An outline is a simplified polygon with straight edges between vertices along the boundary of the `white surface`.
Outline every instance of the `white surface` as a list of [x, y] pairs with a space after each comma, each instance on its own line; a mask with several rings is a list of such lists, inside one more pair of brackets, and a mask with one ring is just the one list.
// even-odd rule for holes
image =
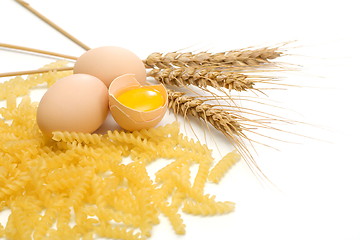
[[[130, 49], [143, 58], [155, 51], [166, 52], [182, 49], [220, 51], [260, 44], [266, 45], [291, 40], [298, 40], [293, 46], [302, 46], [289, 50], [294, 56], [282, 58], [281, 61], [291, 61], [304, 66], [301, 72], [283, 75], [288, 77], [285, 83], [311, 87], [293, 87], [285, 91], [268, 91], [269, 99], [279, 101], [280, 105], [296, 112], [282, 110], [281, 115], [317, 126], [297, 124], [283, 127], [291, 131], [322, 140], [285, 136], [290, 140], [294, 140], [300, 144], [292, 144], [270, 141], [279, 151], [257, 145], [255, 158], [270, 178], [282, 191], [262, 187], [243, 164], [237, 165], [218, 186], [210, 186], [208, 192], [218, 194], [218, 200], [236, 201], [236, 211], [228, 215], [206, 218], [184, 215], [187, 232], [185, 236], [176, 236], [165, 219], [154, 230], [152, 239], [219, 239], [229, 235], [231, 239], [254, 240], [274, 239], [279, 240], [297, 239], [318, 240], [360, 240], [360, 169], [358, 147], [360, 130], [358, 109], [360, 80], [358, 72], [359, 38], [354, 35], [358, 32], [355, 23], [360, 21], [356, 1], [316, 1], [312, 0], [294, 1], [202, 1], [118, 1], [114, 0], [92, 1], [80, 0], [76, 1], [66, 0], [59, 1], [27, 0], [33, 7], [90, 46], [117, 45]], [[84, 51], [43, 23], [12, 0], [0, 0], [0, 42], [15, 44], [78, 56]], [[53, 60], [0, 50], [0, 72], [35, 69]], [[227, 143], [220, 138], [218, 144], [231, 150]], [[34, 99], [42, 97], [36, 92]]]

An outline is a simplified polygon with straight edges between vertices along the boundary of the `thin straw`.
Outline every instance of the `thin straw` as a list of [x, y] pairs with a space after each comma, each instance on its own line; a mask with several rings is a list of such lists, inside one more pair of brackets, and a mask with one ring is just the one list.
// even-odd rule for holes
[[18, 3], [31, 12], [46, 23], [68, 38], [69, 39], [81, 47], [85, 50], [89, 50], [91, 48], [89, 47], [77, 39], [73, 36], [68, 33], [60, 27], [47, 18], [29, 5], [27, 2], [20, 0], [14, 0]]
[[62, 68], [44, 69], [34, 70], [22, 71], [10, 72], [4, 73], [0, 73], [0, 77], [7, 77], [14, 76], [27, 75], [41, 73], [51, 72], [64, 71], [68, 71], [73, 70], [73, 67], [60, 67]]
[[38, 49], [31, 48], [20, 46], [9, 44], [4, 43], [0, 43], [0, 47], [5, 48], [13, 49], [30, 52], [42, 54], [46, 55], [53, 56], [61, 58], [63, 58], [71, 60], [77, 60], [77, 57], [72, 56], [59, 53], [52, 52]]

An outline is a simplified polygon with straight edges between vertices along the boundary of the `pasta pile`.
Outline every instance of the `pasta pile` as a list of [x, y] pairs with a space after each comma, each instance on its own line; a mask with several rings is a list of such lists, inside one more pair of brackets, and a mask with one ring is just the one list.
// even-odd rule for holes
[[[6, 107], [0, 109], [0, 212], [7, 210], [11, 211], [6, 225], [0, 225], [0, 236], [9, 239], [93, 239], [100, 237], [129, 240], [150, 238], [153, 227], [160, 223], [159, 215], [167, 216], [176, 234], [185, 234], [185, 226], [181, 213], [206, 216], [229, 213], [234, 210], [234, 203], [226, 201], [222, 202], [216, 200], [215, 196], [205, 193], [204, 188], [208, 181], [218, 182], [230, 167], [238, 161], [240, 156], [234, 152], [228, 154], [216, 164], [209, 148], [179, 133], [179, 126], [177, 122], [156, 128], [132, 132], [110, 131], [105, 134], [87, 134], [63, 132], [54, 132], [51, 140], [43, 136], [36, 123], [36, 115], [37, 103], [33, 103], [28, 95], [23, 96], [20, 103], [16, 103], [17, 96], [28, 93], [19, 91], [6, 96]], [[148, 165], [160, 158], [169, 162], [166, 166], [157, 171], [153, 179], [148, 173]], [[190, 167], [199, 166], [195, 177], [191, 177]], [[39, 82], [46, 82], [39, 74]], [[51, 73], [60, 77], [61, 73]]]

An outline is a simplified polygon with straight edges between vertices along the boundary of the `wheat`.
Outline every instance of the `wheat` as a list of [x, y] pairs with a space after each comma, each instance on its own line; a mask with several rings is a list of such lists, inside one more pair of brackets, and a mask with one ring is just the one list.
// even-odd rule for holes
[[238, 71], [228, 71], [219, 69], [202, 67], [178, 67], [176, 68], [156, 69], [152, 69], [148, 74], [148, 76], [153, 77], [157, 81], [163, 84], [171, 85], [175, 86], [182, 87], [189, 85], [193, 85], [198, 87], [202, 89], [205, 89], [210, 86], [216, 89], [227, 88], [225, 89], [240, 91], [253, 90], [255, 83], [262, 82], [268, 82], [273, 79], [269, 77], [249, 75], [243, 74]]
[[245, 141], [250, 142], [259, 143], [248, 138], [245, 133], [246, 132], [254, 133], [253, 130], [260, 127], [265, 128], [270, 128], [267, 124], [274, 119], [267, 118], [263, 115], [259, 114], [253, 114], [254, 116], [265, 117], [265, 124], [262, 120], [250, 119], [241, 115], [240, 107], [234, 106], [234, 109], [220, 105], [216, 105], [208, 104], [209, 99], [198, 97], [188, 96], [184, 93], [167, 89], [168, 97], [168, 107], [173, 110], [176, 115], [181, 115], [185, 117], [192, 116], [205, 122], [205, 124], [209, 124], [219, 131], [232, 143], [251, 170], [259, 179], [265, 180], [269, 183], [272, 183], [261, 170], [253, 158]]
[[194, 97], [189, 96], [185, 96], [185, 93], [181, 92], [177, 92], [172, 90], [167, 90], [168, 94], [169, 103], [168, 107], [176, 113], [184, 116], [191, 115], [195, 117], [203, 120], [208, 123], [210, 123], [213, 127], [222, 132], [232, 133], [238, 135], [242, 135], [242, 128], [235, 118], [233, 119], [232, 115], [227, 112], [223, 109], [217, 108], [209, 104], [205, 104], [206, 100]]
[[265, 63], [269, 63], [273, 59], [274, 59], [283, 55], [283, 51], [280, 50], [280, 47], [265, 47], [257, 49], [246, 49], [234, 50], [216, 53], [202, 52], [197, 53], [187, 52], [184, 53], [178, 52], [161, 53], [157, 52], [151, 54], [143, 61], [147, 69], [148, 68], [167, 68], [175, 66], [181, 67], [186, 66], [194, 66], [199, 65], [203, 66], [210, 65], [218, 65], [225, 66], [223, 65], [240, 66], [258, 66]]
[[198, 119], [202, 120], [207, 124], [209, 124], [219, 131], [233, 143], [238, 149], [242, 156], [246, 156], [252, 158], [248, 150], [243, 141], [243, 140], [248, 139], [244, 133], [245, 127], [240, 124], [241, 120], [240, 117], [214, 105], [208, 104], [206, 103], [207, 99], [202, 99], [198, 97], [186, 96], [185, 93], [171, 90], [167, 90], [168, 94], [168, 107], [173, 110], [175, 114], [184, 116], [185, 117], [192, 116]]

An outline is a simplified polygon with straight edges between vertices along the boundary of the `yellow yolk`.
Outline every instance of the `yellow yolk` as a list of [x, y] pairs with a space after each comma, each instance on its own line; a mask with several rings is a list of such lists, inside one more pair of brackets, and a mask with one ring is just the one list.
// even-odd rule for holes
[[133, 89], [121, 93], [117, 96], [116, 97], [119, 102], [125, 106], [138, 111], [151, 111], [156, 109], [164, 105], [165, 101], [164, 97], [162, 95], [158, 90], [145, 87], [141, 87]]

